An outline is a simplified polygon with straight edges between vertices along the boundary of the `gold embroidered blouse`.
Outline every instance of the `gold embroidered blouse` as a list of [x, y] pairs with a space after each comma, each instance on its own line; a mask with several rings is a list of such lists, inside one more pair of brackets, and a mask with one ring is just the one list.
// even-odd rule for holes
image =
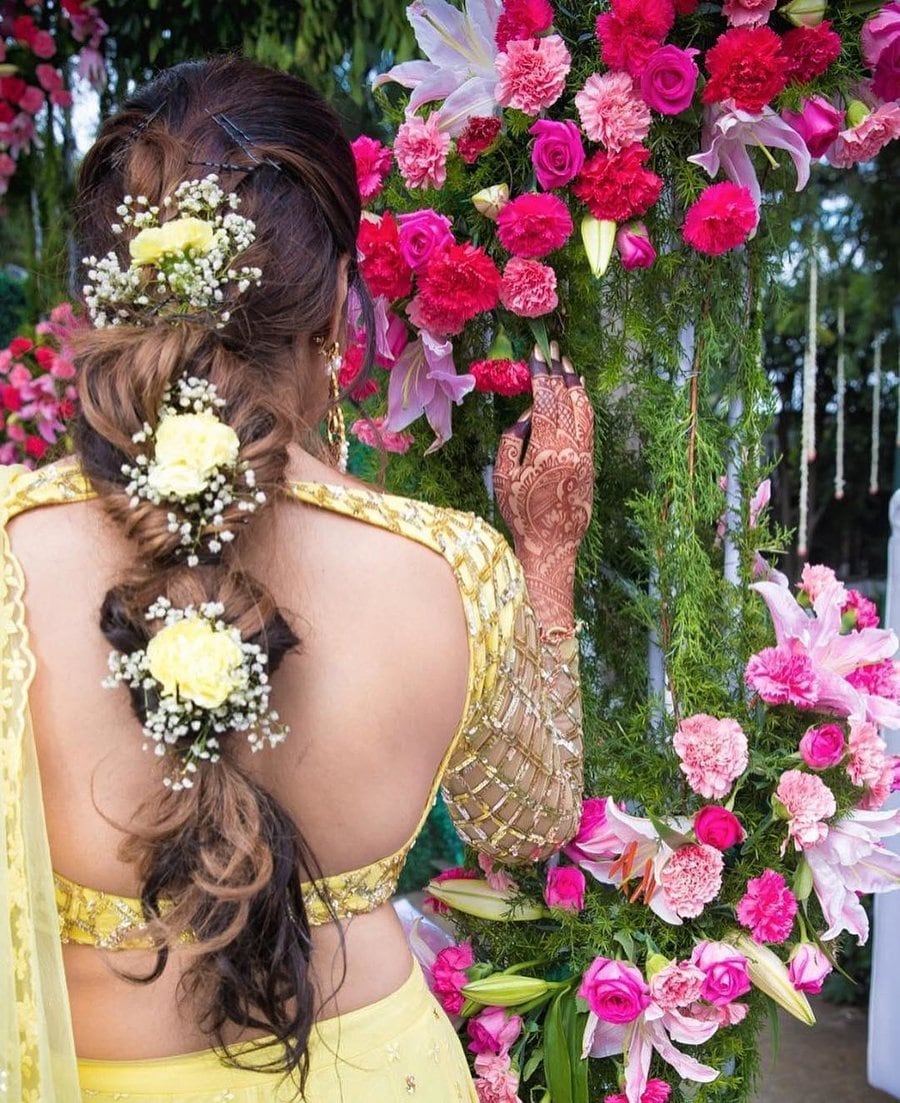
[[[303, 483], [289, 487], [295, 499], [397, 533], [433, 549], [448, 562], [456, 578], [469, 632], [468, 686], [463, 718], [434, 780], [430, 796], [413, 836], [396, 852], [373, 864], [302, 885], [310, 924], [367, 913], [391, 899], [407, 856], [441, 788], [457, 831], [469, 845], [504, 862], [515, 862], [548, 856], [578, 829], [582, 784], [581, 718], [577, 647], [572, 639], [549, 645], [540, 641], [537, 620], [527, 598], [521, 566], [501, 536], [476, 516], [366, 489]], [[54, 873], [61, 939], [115, 950], [140, 946], [143, 915], [139, 901], [87, 888]], [[50, 466], [34, 474], [22, 468], [7, 476], [2, 516], [8, 519], [28, 508], [88, 499], [94, 493], [76, 466]], [[27, 669], [33, 669], [23, 622], [19, 644]], [[13, 561], [4, 539], [5, 560]]]

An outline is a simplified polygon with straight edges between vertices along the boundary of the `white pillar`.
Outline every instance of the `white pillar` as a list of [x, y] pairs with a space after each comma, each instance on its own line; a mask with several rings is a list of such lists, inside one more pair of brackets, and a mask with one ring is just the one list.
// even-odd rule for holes
[[[875, 916], [872, 952], [872, 972], [869, 1011], [868, 1079], [873, 1086], [900, 1099], [900, 963], [900, 891], [876, 895], [874, 904]], [[891, 528], [888, 555], [887, 599], [885, 626], [900, 634], [900, 491], [895, 491], [890, 501], [889, 512]], [[900, 754], [900, 731], [884, 731], [890, 753]], [[884, 844], [900, 854], [900, 837], [886, 839]], [[886, 807], [900, 807], [900, 793], [894, 793]]]

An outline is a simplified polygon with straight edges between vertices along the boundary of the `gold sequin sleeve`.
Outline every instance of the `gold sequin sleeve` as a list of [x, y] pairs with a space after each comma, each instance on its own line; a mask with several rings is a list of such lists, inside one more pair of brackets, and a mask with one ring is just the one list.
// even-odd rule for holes
[[477, 850], [506, 863], [546, 858], [576, 833], [580, 817], [583, 782], [582, 727], [577, 640], [542, 643], [537, 618], [529, 602], [520, 563], [499, 536], [491, 577], [484, 579], [478, 604], [483, 623], [492, 626], [484, 656], [483, 679], [446, 771], [442, 788], [452, 819], [465, 841]]

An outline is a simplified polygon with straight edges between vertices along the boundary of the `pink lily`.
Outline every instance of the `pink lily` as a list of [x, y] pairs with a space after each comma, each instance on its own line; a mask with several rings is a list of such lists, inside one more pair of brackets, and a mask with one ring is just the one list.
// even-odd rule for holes
[[452, 342], [448, 339], [439, 339], [423, 329], [418, 338], [406, 346], [391, 371], [388, 392], [388, 416], [384, 427], [393, 433], [404, 429], [424, 413], [437, 437], [425, 454], [433, 453], [452, 436], [451, 422], [452, 403], [460, 404], [462, 400], [475, 386], [475, 378], [470, 374], [458, 374], [454, 364]]
[[811, 155], [800, 135], [775, 112], [768, 107], [757, 115], [736, 108], [732, 100], [723, 104], [712, 104], [705, 109], [701, 152], [688, 158], [689, 162], [702, 166], [713, 179], [721, 169], [729, 180], [750, 190], [758, 209], [761, 202], [761, 190], [747, 146], [759, 146], [773, 164], [777, 164], [768, 152], [768, 147], [784, 148], [793, 160], [797, 173], [796, 191], [802, 190], [809, 180]]
[[812, 873], [814, 888], [829, 926], [822, 936], [825, 940], [832, 939], [845, 930], [855, 935], [860, 945], [867, 940], [869, 932], [868, 917], [859, 900], [858, 893], [880, 893], [900, 889], [900, 856], [883, 845], [882, 839], [900, 833], [900, 809], [875, 811], [856, 810], [842, 820], [830, 825], [826, 839], [803, 852]]
[[787, 587], [771, 581], [754, 583], [752, 588], [761, 594], [768, 606], [779, 646], [809, 657], [819, 685], [815, 706], [833, 709], [839, 715], [893, 727], [900, 726], [900, 703], [861, 692], [846, 680], [848, 675], [860, 667], [892, 658], [899, 643], [893, 631], [869, 628], [841, 635], [842, 608], [846, 598], [844, 587], [840, 582], [824, 587], [815, 600], [812, 617], [801, 606]]
[[[623, 885], [633, 878], [641, 878], [634, 894], [635, 898], [642, 895], [645, 903], [663, 920], [674, 925], [682, 925], [682, 920], [668, 903], [660, 885], [661, 873], [674, 852], [675, 847], [661, 837], [657, 829], [649, 819], [628, 814], [620, 810], [612, 798], [607, 798], [605, 823], [590, 841], [593, 852], [610, 855], [600, 861], [582, 860], [578, 863], [602, 884]], [[671, 828], [671, 841], [678, 845], [689, 841], [690, 821], [684, 818], [666, 825]]]
[[699, 1045], [709, 1040], [719, 1028], [718, 1020], [700, 1021], [678, 1011], [665, 1011], [654, 1002], [637, 1019], [627, 1024], [613, 1024], [600, 1019], [592, 1010], [589, 1014], [583, 1038], [582, 1057], [603, 1058], [623, 1054], [625, 1066], [625, 1093], [628, 1103], [639, 1103], [647, 1087], [653, 1051], [674, 1068], [683, 1079], [708, 1084], [719, 1076], [716, 1070], [681, 1052], [673, 1043]]
[[502, 5], [500, 0], [467, 0], [463, 11], [444, 0], [415, 0], [407, 10], [407, 17], [413, 28], [419, 48], [430, 60], [401, 63], [374, 80], [374, 87], [393, 81], [413, 90], [407, 109], [407, 114], [413, 114], [423, 105], [440, 100], [445, 101], [438, 112], [440, 128], [454, 136], [460, 134], [470, 117], [492, 115], [498, 111], [495, 89], [497, 81], [495, 36]]

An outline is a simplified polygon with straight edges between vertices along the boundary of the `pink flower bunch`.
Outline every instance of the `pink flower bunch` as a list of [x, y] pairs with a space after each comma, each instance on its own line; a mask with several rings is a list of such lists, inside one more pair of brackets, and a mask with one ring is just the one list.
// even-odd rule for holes
[[439, 952], [432, 967], [432, 990], [443, 1008], [448, 1014], [455, 1015], [461, 1011], [464, 1003], [462, 988], [470, 981], [467, 971], [476, 963], [472, 947], [469, 941], [443, 949]]
[[748, 880], [745, 894], [738, 903], [736, 910], [737, 920], [750, 931], [754, 940], [761, 943], [766, 942], [779, 943], [784, 941], [790, 936], [798, 909], [798, 902], [782, 875], [768, 868], [760, 876]]
[[832, 792], [819, 777], [799, 770], [789, 770], [782, 775], [777, 786], [775, 796], [784, 810], [784, 815], [788, 822], [788, 837], [792, 839], [797, 850], [809, 848], [824, 840], [828, 833], [828, 825], [824, 822], [836, 814], [836, 802]]
[[694, 792], [709, 799], [719, 799], [729, 792], [733, 783], [748, 766], [748, 746], [746, 736], [738, 723], [730, 718], [719, 719], [705, 714], [699, 714], [680, 721], [673, 738], [673, 746], [681, 761], [681, 768]]

